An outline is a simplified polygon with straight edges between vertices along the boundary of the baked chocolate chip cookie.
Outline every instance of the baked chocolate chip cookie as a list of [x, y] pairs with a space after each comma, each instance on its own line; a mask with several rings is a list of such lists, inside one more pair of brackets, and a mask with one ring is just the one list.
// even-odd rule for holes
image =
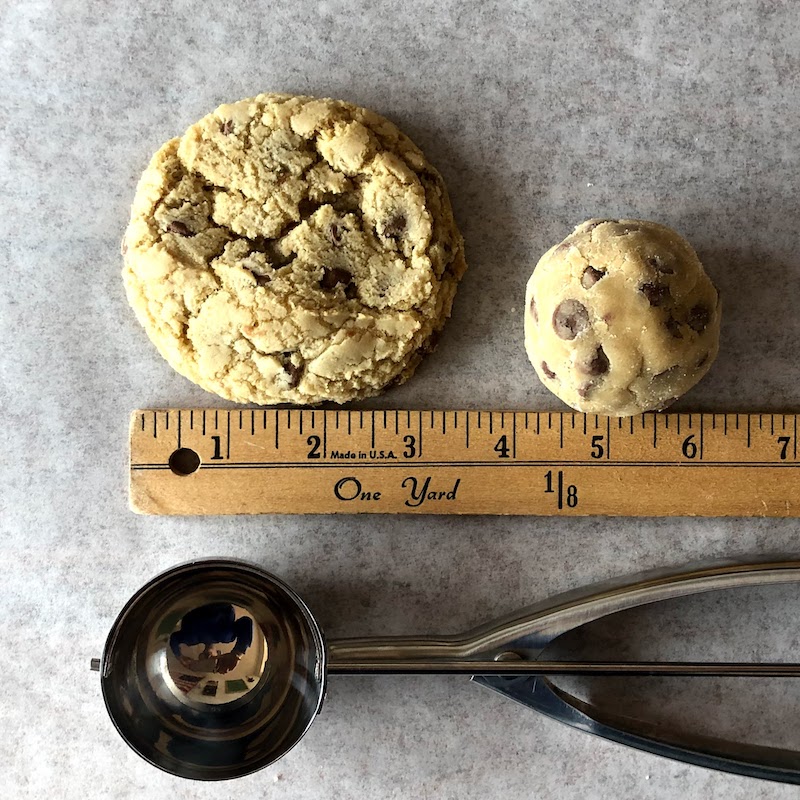
[[176, 370], [212, 393], [238, 402], [310, 404], [328, 400], [344, 402], [373, 395], [410, 377], [449, 316], [458, 282], [465, 269], [463, 247], [442, 178], [408, 137], [379, 115], [345, 102], [287, 95], [266, 94], [218, 108], [157, 151], [139, 183], [123, 245], [125, 284], [129, 301], [154, 344]]
[[579, 225], [574, 232], [542, 257], [528, 282], [524, 325], [526, 349], [531, 362], [545, 385], [568, 405], [580, 411], [617, 416], [624, 416], [665, 408], [704, 377], [718, 353], [721, 310], [719, 295], [691, 246], [673, 230], [655, 223], [639, 220], [592, 220]]

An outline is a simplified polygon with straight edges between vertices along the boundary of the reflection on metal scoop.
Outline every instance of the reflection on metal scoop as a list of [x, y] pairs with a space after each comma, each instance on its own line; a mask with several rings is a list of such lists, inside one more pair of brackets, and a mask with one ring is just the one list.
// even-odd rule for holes
[[181, 777], [210, 780], [242, 776], [276, 761], [300, 740], [321, 708], [328, 674], [469, 674], [480, 683], [560, 721], [617, 742], [698, 765], [773, 780], [800, 784], [800, 752], [701, 737], [680, 737], [629, 718], [613, 718], [553, 685], [553, 674], [800, 677], [800, 664], [538, 661], [542, 650], [562, 634], [608, 615], [650, 603], [721, 589], [800, 582], [800, 560], [704, 567], [677, 574], [656, 573], [562, 595], [461, 635], [348, 639], [325, 643], [322, 630], [303, 601], [281, 580], [258, 568], [238, 561], [212, 560], [189, 563], [161, 574], [133, 596], [114, 623], [101, 660], [93, 659], [91, 668], [100, 670], [105, 705], [120, 734], [135, 751], [159, 768]]

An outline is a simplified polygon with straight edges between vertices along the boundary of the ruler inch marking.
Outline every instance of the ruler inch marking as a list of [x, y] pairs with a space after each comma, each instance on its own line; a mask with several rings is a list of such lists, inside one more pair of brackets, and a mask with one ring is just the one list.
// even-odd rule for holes
[[182, 411], [178, 410], [177, 434], [177, 449], [181, 449], [181, 412]]
[[517, 413], [513, 411], [512, 416], [512, 458], [516, 461], [517, 443]]
[[699, 457], [701, 461], [704, 459], [704, 424], [703, 426], [704, 418], [701, 412], [699, 422], [699, 437], [700, 441], [699, 448]]
[[230, 458], [230, 444], [231, 436], [230, 431], [231, 427], [230, 423], [231, 413], [232, 412], [228, 411], [227, 416], [227, 440], [226, 444], [227, 452], [227, 457], [228, 461]]

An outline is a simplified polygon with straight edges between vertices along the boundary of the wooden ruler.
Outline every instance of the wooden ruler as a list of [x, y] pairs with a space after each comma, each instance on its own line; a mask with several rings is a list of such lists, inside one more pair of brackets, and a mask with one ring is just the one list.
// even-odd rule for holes
[[650, 414], [624, 419], [554, 412], [245, 409], [241, 410], [173, 409], [134, 411], [131, 420], [130, 502], [134, 512], [155, 514], [322, 513], [393, 513], [682, 516], [800, 516], [800, 470], [797, 414]]

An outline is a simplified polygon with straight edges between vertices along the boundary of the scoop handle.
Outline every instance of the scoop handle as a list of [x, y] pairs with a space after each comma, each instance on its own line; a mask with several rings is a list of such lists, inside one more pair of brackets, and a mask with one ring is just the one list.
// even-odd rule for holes
[[[448, 665], [469, 662], [491, 662], [513, 660], [536, 661], [546, 646], [563, 634], [596, 620], [621, 611], [666, 600], [726, 589], [800, 582], [800, 560], [771, 561], [745, 564], [726, 562], [688, 568], [680, 572], [660, 570], [566, 593], [537, 603], [505, 617], [492, 621], [461, 634], [437, 636], [402, 636], [335, 639], [328, 642], [328, 671], [332, 673], [352, 672], [358, 664], [386, 665], [390, 662], [428, 662], [443, 670]], [[469, 672], [469, 668], [454, 668], [453, 671]]]

